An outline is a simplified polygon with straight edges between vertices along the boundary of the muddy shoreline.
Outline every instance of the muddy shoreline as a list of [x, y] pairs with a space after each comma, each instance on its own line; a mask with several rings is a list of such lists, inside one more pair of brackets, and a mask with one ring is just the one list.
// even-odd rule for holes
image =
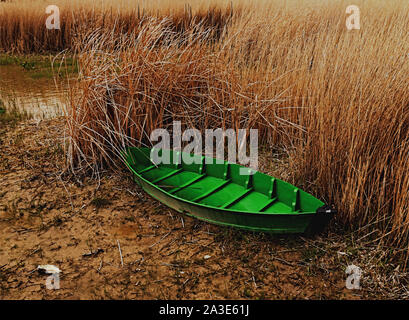
[[[372, 269], [364, 263], [372, 249], [359, 243], [351, 248], [350, 237], [328, 232], [314, 239], [297, 236], [270, 236], [239, 231], [211, 225], [180, 214], [162, 205], [148, 196], [133, 183], [127, 171], [120, 173], [104, 172], [98, 180], [87, 177], [78, 178], [62, 173], [65, 165], [63, 142], [64, 119], [20, 122], [14, 125], [4, 125], [0, 130], [0, 298], [5, 299], [348, 299], [404, 297], [404, 291], [399, 289], [407, 278], [406, 274], [388, 270], [393, 267]], [[46, 277], [34, 270], [40, 264], [54, 264], [62, 270], [59, 290], [47, 290]], [[361, 266], [365, 274], [361, 281], [362, 290], [348, 290], [345, 286], [345, 268], [352, 263]], [[395, 276], [402, 283], [382, 287], [373, 281], [376, 274], [382, 280]], [[118, 242], [122, 250], [119, 254]]]

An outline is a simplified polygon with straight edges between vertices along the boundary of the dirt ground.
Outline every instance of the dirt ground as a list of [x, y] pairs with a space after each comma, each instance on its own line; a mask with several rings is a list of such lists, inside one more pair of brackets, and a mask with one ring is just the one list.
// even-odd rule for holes
[[[383, 250], [378, 247], [363, 245], [352, 234], [344, 235], [330, 231], [312, 239], [299, 236], [271, 236], [233, 230], [208, 224], [175, 212], [149, 197], [132, 182], [130, 173], [125, 170], [121, 173], [103, 172], [99, 179], [62, 174], [64, 166], [63, 118], [38, 122], [26, 121], [0, 127], [0, 299], [355, 299], [378, 298], [408, 298], [408, 276], [396, 265], [381, 263]], [[59, 291], [46, 289], [46, 275], [38, 273], [36, 267], [45, 264], [55, 265], [61, 270]], [[359, 290], [350, 290], [345, 287], [347, 265], [361, 266], [363, 273]]]

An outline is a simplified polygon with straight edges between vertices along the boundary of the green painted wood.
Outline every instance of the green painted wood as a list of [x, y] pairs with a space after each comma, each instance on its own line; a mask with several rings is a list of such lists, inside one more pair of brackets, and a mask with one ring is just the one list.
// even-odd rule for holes
[[[331, 209], [318, 199], [298, 188], [288, 183], [257, 171], [252, 175], [239, 175], [241, 166], [225, 162], [217, 164], [215, 159], [181, 153], [181, 157], [176, 153], [170, 152], [170, 158], [179, 161], [174, 164], [162, 165], [155, 165], [150, 160], [150, 148], [129, 148], [124, 154], [126, 164], [133, 174], [137, 183], [149, 194], [166, 205], [178, 211], [211, 223], [254, 231], [259, 231], [273, 233], [308, 233], [321, 231], [335, 211]], [[193, 158], [199, 163], [190, 163]]]

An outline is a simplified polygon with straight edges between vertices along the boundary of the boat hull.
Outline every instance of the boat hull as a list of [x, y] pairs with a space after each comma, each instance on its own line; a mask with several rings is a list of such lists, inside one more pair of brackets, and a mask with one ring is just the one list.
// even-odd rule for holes
[[321, 207], [314, 213], [297, 213], [291, 214], [287, 213], [283, 214], [269, 214], [257, 212], [257, 213], [235, 211], [206, 206], [175, 197], [144, 178], [134, 171], [132, 167], [129, 167], [134, 174], [134, 180], [144, 191], [157, 200], [169, 207], [179, 212], [206, 222], [213, 224], [245, 230], [275, 234], [313, 234], [321, 231], [327, 224], [332, 216], [333, 210], [329, 213], [329, 208], [325, 206]]

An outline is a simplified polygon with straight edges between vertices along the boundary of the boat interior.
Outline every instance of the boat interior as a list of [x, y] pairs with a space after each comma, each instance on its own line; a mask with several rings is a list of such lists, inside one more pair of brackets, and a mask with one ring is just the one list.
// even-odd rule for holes
[[245, 212], [270, 213], [313, 213], [323, 204], [319, 200], [290, 184], [275, 178], [239, 165], [203, 156], [168, 150], [159, 150], [159, 154], [168, 164], [154, 164], [151, 160], [150, 148], [130, 148], [127, 154], [127, 162], [135, 173], [164, 191], [179, 198], [198, 204], [205, 205], [221, 209]]

